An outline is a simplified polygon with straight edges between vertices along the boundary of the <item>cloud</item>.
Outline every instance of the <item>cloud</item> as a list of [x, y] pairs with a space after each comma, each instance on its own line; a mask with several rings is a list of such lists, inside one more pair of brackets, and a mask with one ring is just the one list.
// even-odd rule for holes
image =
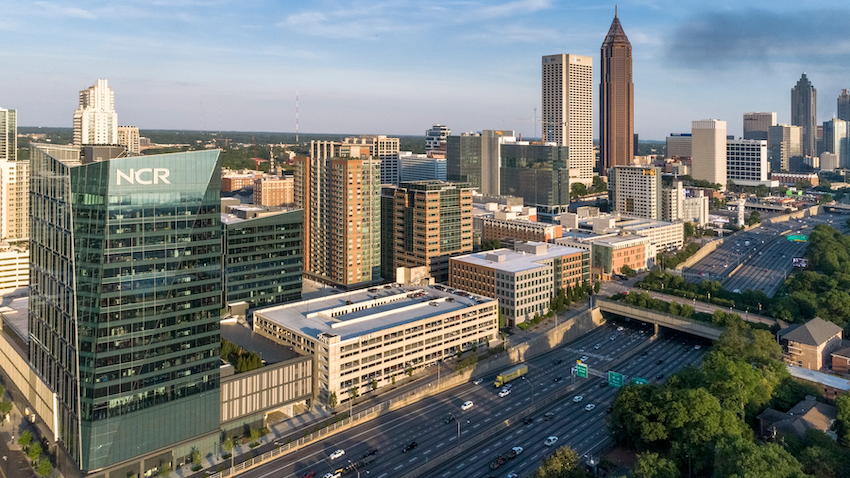
[[81, 8], [58, 5], [54, 3], [42, 1], [35, 2], [35, 6], [47, 14], [53, 16], [70, 17], [84, 19], [93, 19], [97, 18], [95, 14], [87, 10]]
[[667, 57], [675, 64], [686, 68], [701, 69], [712, 67], [722, 69], [736, 68], [743, 64], [757, 64], [763, 68], [782, 63], [834, 64], [842, 63], [845, 67], [850, 57], [850, 44], [845, 40], [850, 34], [850, 24], [846, 20], [850, 15], [850, 10], [844, 9], [791, 11], [778, 13], [766, 10], [751, 9], [742, 11], [704, 14], [692, 18], [677, 28], [668, 42]]

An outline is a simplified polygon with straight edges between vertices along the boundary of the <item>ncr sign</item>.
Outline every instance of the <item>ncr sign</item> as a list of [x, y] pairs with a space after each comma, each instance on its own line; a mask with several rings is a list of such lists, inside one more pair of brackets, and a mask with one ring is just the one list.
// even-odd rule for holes
[[116, 185], [119, 186], [125, 184], [142, 185], [165, 184], [171, 184], [169, 179], [170, 174], [170, 170], [166, 168], [141, 168], [137, 169], [131, 168], [127, 171], [115, 170], [116, 174]]

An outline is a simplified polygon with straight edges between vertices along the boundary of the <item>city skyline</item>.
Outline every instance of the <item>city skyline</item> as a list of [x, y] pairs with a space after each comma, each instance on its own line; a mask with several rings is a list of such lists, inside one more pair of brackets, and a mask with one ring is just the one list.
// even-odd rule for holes
[[[7, 38], [3, 59], [10, 72], [0, 80], [0, 107], [19, 110], [19, 124], [26, 126], [71, 126], [68, 116], [75, 108], [77, 93], [99, 78], [108, 78], [122, 122], [148, 129], [294, 132], [296, 93], [300, 96], [300, 132], [313, 133], [419, 135], [433, 123], [447, 124], [455, 133], [510, 128], [525, 136], [540, 135], [540, 126], [530, 121], [535, 107], [541, 116], [539, 57], [562, 52], [591, 56], [594, 61], [594, 90], [600, 81], [598, 51], [614, 11], [614, 3], [589, 6], [571, 2], [528, 0], [495, 4], [442, 2], [328, 3], [310, 4], [260, 2], [247, 6], [224, 1], [201, 5], [195, 2], [165, 1], [149, 6], [141, 1], [119, 6], [98, 2], [37, 2], [32, 5], [0, 6], [0, 28]], [[838, 93], [847, 86], [841, 74], [848, 55], [830, 44], [850, 28], [839, 21], [850, 11], [838, 2], [821, 2], [818, 9], [800, 7], [798, 3], [721, 3], [706, 7], [694, 2], [619, 2], [619, 17], [634, 47], [635, 132], [645, 139], [663, 140], [668, 133], [687, 131], [691, 120], [714, 117], [728, 121], [730, 135], [742, 136], [741, 115], [749, 111], [776, 111], [779, 123], [790, 123], [789, 90], [804, 71], [821, 94], [817, 124], [834, 117]], [[362, 62], [357, 59], [383, 57], [385, 62]], [[594, 118], [594, 138], [598, 138], [598, 118]], [[594, 91], [594, 111], [598, 111], [598, 93]]]

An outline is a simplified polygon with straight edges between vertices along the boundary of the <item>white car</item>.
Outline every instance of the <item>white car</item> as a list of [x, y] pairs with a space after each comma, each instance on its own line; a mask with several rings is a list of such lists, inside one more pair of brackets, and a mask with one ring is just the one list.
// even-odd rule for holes
[[701, 349], [701, 345], [698, 344], [694, 346], [694, 350], [698, 350]]
[[509, 390], [504, 390], [504, 389], [498, 394], [500, 398], [501, 398], [505, 397], [511, 393], [511, 391]]
[[574, 397], [573, 400], [574, 403], [578, 403], [582, 401], [584, 396], [578, 395]]
[[517, 478], [518, 476], [519, 475], [515, 472], [511, 472], [505, 477], [508, 478]]
[[482, 383], [483, 382], [483, 378], [479, 378], [474, 381], [473, 382], [474, 385], [478, 385]]
[[593, 411], [595, 408], [595, 404], [587, 404], [585, 408], [586, 411]]
[[601, 344], [597, 343], [594, 347], [595, 350], [599, 350], [601, 348]]
[[585, 355], [583, 355], [580, 359], [581, 362], [585, 362], [590, 359], [589, 358], [589, 357]]
[[547, 438], [544, 443], [547, 446], [551, 446], [555, 444], [558, 440], [558, 437], [556, 436], [551, 436]]
[[623, 326], [619, 326], [617, 329], [617, 331], [623, 331], [624, 329], [624, 327]]
[[522, 453], [524, 449], [521, 447], [513, 447], [512, 450], [518, 455]]
[[462, 410], [467, 410], [473, 407], [473, 402], [471, 401], [466, 401], [461, 407]]
[[325, 478], [339, 478], [341, 477], [341, 473], [327, 473], [322, 477]]
[[342, 449], [337, 449], [337, 450], [330, 454], [329, 457], [332, 460], [342, 457], [345, 453], [346, 452]]

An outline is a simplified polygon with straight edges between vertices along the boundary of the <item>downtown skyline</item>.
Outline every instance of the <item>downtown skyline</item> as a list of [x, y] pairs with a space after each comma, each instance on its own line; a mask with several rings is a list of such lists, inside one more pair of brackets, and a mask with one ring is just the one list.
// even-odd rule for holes
[[[531, 0], [490, 4], [482, 2], [316, 2], [312, 3], [159, 1], [152, 4], [133, 2], [118, 6], [103, 2], [37, 2], [31, 5], [0, 4], [0, 32], [7, 42], [0, 59], [9, 69], [0, 80], [0, 107], [18, 109], [19, 125], [71, 127], [78, 92], [101, 77], [110, 80], [120, 124], [152, 129], [294, 132], [295, 128], [295, 94], [299, 92], [301, 133], [365, 133], [420, 135], [433, 123], [447, 124], [455, 134], [486, 129], [512, 129], [527, 137], [542, 134], [530, 121], [535, 107], [540, 118], [540, 56], [563, 53], [591, 56], [594, 63], [594, 138], [598, 138], [598, 98], [600, 47], [614, 14], [614, 3], [588, 6], [582, 3]], [[819, 2], [818, 10], [790, 2], [716, 3], [707, 8], [696, 2], [619, 2], [619, 19], [634, 48], [635, 132], [643, 139], [663, 140], [668, 133], [688, 131], [691, 119], [716, 118], [728, 121], [730, 135], [742, 136], [742, 113], [752, 111], [776, 111], [779, 123], [790, 122], [790, 90], [804, 71], [819, 91], [818, 124], [834, 116], [839, 89], [850, 86], [842, 68], [848, 57], [839, 40], [850, 28], [839, 23], [850, 11], [839, 2]]]

